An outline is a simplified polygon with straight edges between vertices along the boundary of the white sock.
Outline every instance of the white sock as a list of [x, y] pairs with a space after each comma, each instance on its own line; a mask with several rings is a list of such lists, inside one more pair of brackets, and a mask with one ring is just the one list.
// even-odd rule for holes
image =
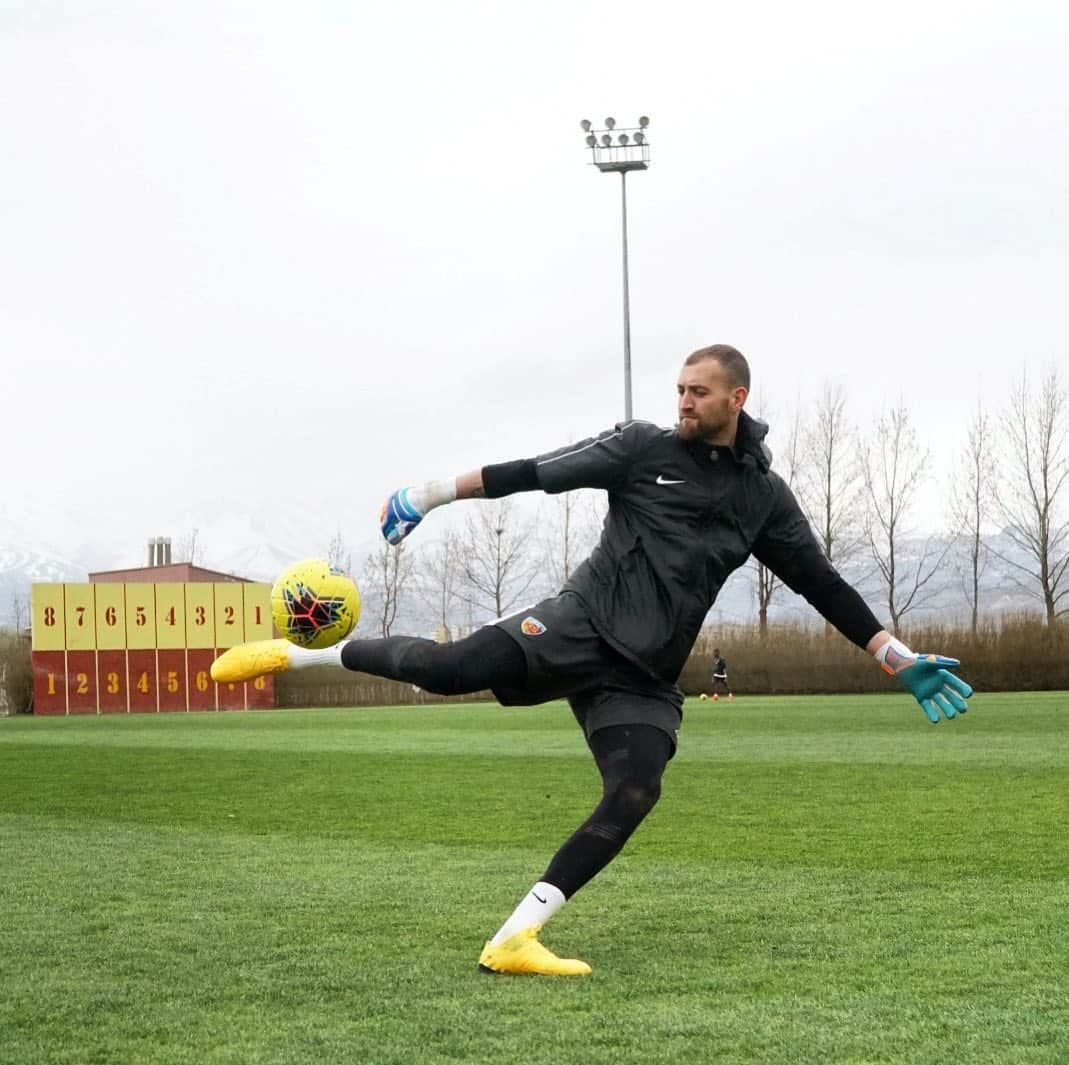
[[491, 944], [498, 945], [517, 933], [527, 928], [544, 925], [564, 904], [567, 899], [557, 887], [544, 882], [537, 882], [492, 939]]
[[344, 646], [344, 641], [328, 648], [322, 649], [306, 649], [291, 645], [287, 646], [290, 662], [290, 668], [294, 670], [318, 666], [333, 666], [342, 667], [341, 653]]

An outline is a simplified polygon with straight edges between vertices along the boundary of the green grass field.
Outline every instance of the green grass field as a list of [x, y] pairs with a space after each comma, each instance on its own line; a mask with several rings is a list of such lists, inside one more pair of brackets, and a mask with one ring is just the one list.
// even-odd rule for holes
[[505, 710], [492, 706], [0, 720], [0, 1063], [532, 1063], [1069, 1062], [1069, 693], [977, 696], [966, 719], [932, 728], [905, 696], [738, 699], [734, 704], [689, 702], [680, 753], [667, 772], [662, 801], [619, 859], [565, 908], [542, 936], [551, 948], [589, 960], [595, 972], [585, 979], [487, 977], [476, 972], [478, 950], [598, 798], [597, 773], [565, 705]]

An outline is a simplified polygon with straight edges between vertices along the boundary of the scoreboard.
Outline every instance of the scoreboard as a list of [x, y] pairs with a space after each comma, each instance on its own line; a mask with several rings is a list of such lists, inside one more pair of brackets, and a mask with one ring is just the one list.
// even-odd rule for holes
[[121, 713], [269, 708], [274, 706], [274, 676], [262, 677], [247, 683], [217, 685], [210, 677], [211, 662], [225, 649], [245, 642], [272, 638], [269, 584], [227, 582], [223, 583], [60, 583], [32, 585], [32, 654], [35, 714]]

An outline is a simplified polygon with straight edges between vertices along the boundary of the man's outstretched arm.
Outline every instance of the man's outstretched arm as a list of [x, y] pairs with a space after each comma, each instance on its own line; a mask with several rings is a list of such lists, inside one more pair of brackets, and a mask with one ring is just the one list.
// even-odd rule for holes
[[536, 490], [540, 488], [534, 460], [521, 460], [486, 466], [452, 478], [400, 489], [391, 494], [383, 505], [380, 517], [382, 534], [389, 543], [396, 546], [413, 530], [433, 508], [458, 500], [485, 498], [499, 498], [519, 492]]
[[772, 569], [793, 590], [804, 596], [822, 616], [853, 642], [864, 649], [914, 697], [929, 720], [937, 725], [941, 716], [949, 720], [967, 711], [967, 698], [972, 695], [972, 687], [949, 670], [961, 665], [957, 659], [934, 654], [917, 654], [881, 627], [859, 594], [843, 580], [814, 544], [816, 554], [809, 554], [810, 565], [801, 576], [797, 570], [789, 576]]
[[872, 654], [881, 667], [913, 695], [929, 720], [938, 724], [941, 715], [949, 720], [967, 711], [967, 699], [972, 693], [972, 687], [949, 670], [960, 666], [959, 660], [933, 654], [916, 654], [882, 627], [857, 591], [844, 581], [820, 549], [802, 512], [789, 488], [781, 482], [777, 511], [754, 549], [755, 556], [796, 593], [803, 595], [818, 612], [852, 642]]
[[383, 536], [390, 544], [395, 546], [401, 543], [432, 509], [459, 499], [478, 498], [484, 495], [482, 470], [467, 473], [454, 478], [428, 482], [420, 486], [410, 486], [394, 491], [383, 504], [380, 514], [380, 525]]
[[380, 516], [382, 533], [390, 544], [397, 545], [418, 525], [430, 510], [455, 500], [478, 498], [495, 499], [521, 492], [541, 490], [552, 494], [579, 488], [611, 489], [625, 478], [633, 450], [660, 430], [648, 423], [628, 422], [588, 439], [536, 457], [490, 465], [455, 478], [400, 489], [392, 494], [384, 504]]

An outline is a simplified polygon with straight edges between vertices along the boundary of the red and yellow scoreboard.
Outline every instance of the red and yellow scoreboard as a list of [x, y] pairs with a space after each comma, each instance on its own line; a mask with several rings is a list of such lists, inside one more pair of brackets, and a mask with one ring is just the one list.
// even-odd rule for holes
[[269, 584], [231, 582], [223, 583], [134, 583], [36, 584], [32, 586], [32, 652], [35, 714], [115, 713], [269, 708], [274, 706], [274, 678], [270, 676], [242, 684], [216, 684], [210, 677], [211, 662], [225, 649], [245, 642], [272, 638]]

